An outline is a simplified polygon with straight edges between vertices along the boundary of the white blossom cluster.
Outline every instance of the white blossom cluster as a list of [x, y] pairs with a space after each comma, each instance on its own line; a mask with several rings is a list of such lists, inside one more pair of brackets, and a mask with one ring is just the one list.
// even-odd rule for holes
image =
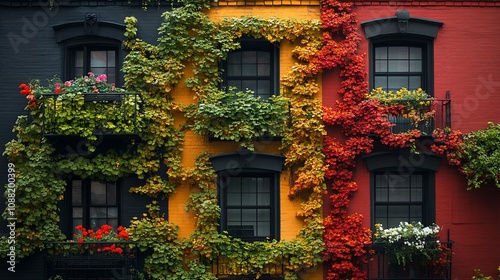
[[[437, 234], [440, 230], [440, 227], [435, 224], [425, 227], [419, 222], [407, 223], [409, 222], [400, 222], [399, 226], [392, 228], [384, 229], [381, 224], [376, 224], [376, 229], [375, 238], [385, 243], [393, 243], [400, 242], [407, 246], [420, 251], [424, 250], [426, 247], [426, 241], [430, 238], [435, 238]], [[439, 243], [439, 240], [432, 241]]]

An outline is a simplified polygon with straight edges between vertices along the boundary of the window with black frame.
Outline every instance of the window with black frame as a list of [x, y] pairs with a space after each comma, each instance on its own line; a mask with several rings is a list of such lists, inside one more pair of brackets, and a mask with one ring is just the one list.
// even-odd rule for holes
[[410, 174], [401, 174], [398, 172], [384, 171], [386, 172], [376, 172], [374, 175], [374, 222], [382, 224], [386, 228], [397, 227], [400, 222], [418, 222], [427, 223], [426, 218], [427, 199], [426, 198], [428, 186], [427, 185], [427, 174], [424, 172], [417, 172]]
[[118, 59], [118, 47], [111, 45], [103, 45], [93, 44], [91, 45], [79, 45], [68, 48], [67, 54], [68, 56], [68, 67], [67, 80], [75, 78], [73, 77], [78, 77], [86, 75], [90, 72], [92, 72], [96, 75], [106, 74], [107, 78], [107, 83], [117, 83], [118, 79], [117, 75], [119, 70]]
[[94, 180], [84, 180], [76, 179], [70, 181], [71, 199], [71, 212], [72, 226], [73, 232], [77, 225], [81, 225], [85, 228], [95, 230], [106, 224], [116, 229], [119, 224], [119, 198], [118, 191], [119, 191], [117, 182], [109, 182]]
[[404, 43], [391, 42], [374, 44], [373, 49], [373, 88], [382, 88], [387, 91], [397, 91], [403, 87], [413, 91], [419, 88], [427, 90], [426, 82], [429, 78], [427, 77], [426, 56], [427, 52], [425, 47], [421, 44], [408, 42]]
[[277, 233], [278, 217], [277, 212], [278, 204], [277, 195], [278, 183], [277, 175], [271, 174], [248, 174], [246, 175], [225, 177], [219, 180], [221, 211], [221, 231], [227, 231], [229, 235], [246, 241], [263, 240], [267, 238], [277, 238]]
[[241, 48], [230, 52], [226, 60], [222, 63], [223, 73], [223, 86], [227, 89], [234, 87], [238, 91], [243, 91], [250, 90], [254, 92], [256, 96], [260, 96], [264, 99], [268, 99], [271, 95], [279, 95], [278, 86], [279, 88], [278, 65], [278, 51], [276, 46], [265, 40], [251, 39], [243, 39], [241, 42]]

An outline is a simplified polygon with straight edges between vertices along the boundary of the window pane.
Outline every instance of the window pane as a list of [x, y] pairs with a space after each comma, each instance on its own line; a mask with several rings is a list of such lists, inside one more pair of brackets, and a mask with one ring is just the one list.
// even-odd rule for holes
[[243, 193], [242, 200], [242, 205], [247, 206], [256, 206], [257, 204], [257, 195], [254, 193]]
[[107, 208], [105, 207], [90, 207], [90, 209], [89, 213], [91, 218], [106, 218], [107, 216]]
[[270, 209], [259, 209], [258, 212], [258, 221], [262, 222], [263, 221], [271, 221], [271, 214]]
[[109, 207], [107, 210], [107, 217], [110, 218], [118, 218], [118, 208], [116, 207]]
[[257, 225], [258, 230], [257, 233], [258, 236], [270, 236], [270, 223], [268, 222], [258, 222]]
[[228, 193], [227, 198], [227, 205], [231, 206], [235, 206], [240, 205], [242, 204], [241, 200], [241, 196], [238, 192], [238, 194]]
[[409, 53], [408, 47], [402, 46], [390, 46], [388, 50], [388, 58], [391, 59], [408, 59], [408, 51]]
[[73, 207], [72, 216], [74, 218], [83, 218], [83, 208], [81, 207]]
[[388, 71], [387, 64], [387, 60], [375, 60], [375, 72], [386, 72]]
[[422, 87], [421, 78], [420, 76], [411, 76], [409, 77], [410, 81], [410, 85], [409, 88], [410, 90], [414, 90]]
[[258, 61], [256, 61], [260, 64], [269, 64], [271, 63], [271, 59], [270, 52], [268, 51], [259, 51], [258, 54]]
[[104, 67], [104, 69], [107, 65], [107, 52], [105, 51], [91, 51], [90, 54], [90, 65], [92, 68], [95, 67]]
[[229, 80], [228, 82], [228, 86], [229, 88], [233, 87], [236, 88], [237, 91], [241, 91], [242, 89], [242, 81], [240, 80]]
[[241, 218], [243, 222], [249, 222], [247, 221], [253, 222], [257, 220], [256, 211], [255, 209], [243, 209], [242, 212], [242, 218]]
[[246, 89], [256, 92], [257, 88], [257, 81], [253, 80], [249, 81], [248, 80], [244, 80], [243, 82], [242, 80], [242, 90], [248, 90]]
[[387, 47], [378, 47], [376, 48], [375, 49], [375, 59], [387, 59]]
[[242, 54], [242, 60], [241, 60], [243, 64], [256, 64], [257, 62], [257, 52], [255, 51], [243, 51]]
[[242, 76], [257, 76], [257, 65], [255, 64], [246, 64], [242, 65]]
[[231, 222], [238, 222], [239, 225], [241, 220], [241, 210], [239, 209], [227, 209], [227, 219], [228, 223]]
[[82, 204], [82, 184], [81, 180], [73, 180], [72, 183], [72, 205], [75, 206], [81, 206]]
[[246, 193], [250, 192], [255, 193], [257, 189], [256, 182], [256, 178], [252, 178], [246, 177], [242, 179], [242, 192]]
[[230, 64], [232, 65], [228, 65], [227, 71], [227, 75], [230, 76], [240, 76], [242, 75], [241, 70], [241, 65], [237, 64], [237, 65]]
[[416, 47], [410, 47], [410, 59], [422, 59], [422, 48]]
[[75, 67], [78, 68], [83, 68], [84, 62], [84, 58], [83, 51], [79, 50], [78, 50], [76, 51], [75, 52]]
[[412, 72], [421, 72], [422, 70], [422, 61], [418, 60], [410, 60], [409, 63], [410, 66], [409, 71]]
[[107, 194], [106, 192], [107, 198], [107, 205], [116, 205], [117, 203], [117, 199], [116, 184], [114, 183], [109, 183], [108, 181], [107, 186]]
[[91, 181], [91, 190], [90, 201], [90, 205], [106, 205], [106, 184], [102, 182], [96, 181]]
[[388, 189], [384, 188], [376, 188], [375, 199], [378, 202], [387, 202], [388, 200]]
[[115, 51], [111, 50], [109, 51], [107, 51], [107, 65], [108, 67], [113, 66], [115, 65], [115, 61], [116, 55]]
[[229, 64], [241, 64], [242, 61], [241, 58], [242, 53], [239, 51], [232, 51], [234, 52], [229, 52], [227, 60], [228, 65]]
[[391, 72], [408, 72], [409, 68], [409, 65], [407, 60], [389, 60], [388, 63], [388, 71]]
[[401, 188], [397, 187], [390, 190], [389, 195], [389, 200], [393, 202], [403, 202], [410, 201], [410, 192], [409, 188]]
[[388, 86], [387, 81], [387, 77], [385, 76], [376, 76], [375, 79], [375, 83], [374, 88], [382, 87], [383, 89], [387, 89]]
[[270, 76], [271, 74], [271, 68], [269, 64], [259, 64], [258, 67], [258, 76]]
[[398, 90], [403, 87], [408, 88], [408, 77], [406, 76], [388, 76], [388, 89], [391, 90]]

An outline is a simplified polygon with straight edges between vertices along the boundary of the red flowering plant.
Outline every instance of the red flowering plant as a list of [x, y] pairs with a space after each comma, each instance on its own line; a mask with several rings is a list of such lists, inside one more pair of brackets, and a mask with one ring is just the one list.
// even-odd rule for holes
[[81, 253], [87, 252], [91, 254], [103, 252], [104, 253], [115, 253], [122, 254], [126, 248], [126, 244], [120, 244], [129, 239], [129, 235], [125, 228], [122, 226], [117, 227], [117, 231], [114, 231], [112, 227], [104, 223], [99, 229], [95, 230], [85, 228], [81, 225], [76, 226], [75, 228], [77, 232], [74, 236], [74, 240], [79, 243], [82, 243], [81, 249]]

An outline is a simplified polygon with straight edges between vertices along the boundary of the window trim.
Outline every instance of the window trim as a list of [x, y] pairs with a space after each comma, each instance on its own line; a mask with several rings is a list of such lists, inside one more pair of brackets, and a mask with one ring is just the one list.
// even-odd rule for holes
[[[259, 177], [267, 177], [271, 179], [271, 204], [269, 207], [271, 211], [270, 216], [271, 220], [270, 225], [270, 234], [269, 238], [279, 240], [280, 238], [280, 208], [279, 193], [280, 185], [279, 174], [272, 172], [264, 172], [256, 170], [251, 170], [247, 169], [236, 175], [229, 177], [239, 177], [237, 178], [246, 177], [252, 178]], [[227, 230], [227, 219], [226, 215], [227, 203], [227, 187], [225, 184], [227, 177], [223, 176], [218, 176], [218, 198], [221, 209], [219, 228], [220, 232]], [[267, 237], [258, 236], [248, 237], [238, 237], [244, 241], [263, 241], [267, 239]], [[255, 207], [251, 209], [259, 209]]]
[[[251, 37], [246, 36], [240, 39], [240, 48], [233, 51], [258, 50], [271, 50], [271, 71], [270, 75], [271, 91], [271, 95], [280, 95], [280, 83], [279, 70], [280, 66], [279, 55], [279, 45], [276, 43], [272, 43], [267, 40], [260, 38], [259, 39]], [[221, 90], [228, 90], [227, 75], [227, 57], [225, 60], [221, 61], [220, 66], [222, 74], [222, 81], [220, 85]]]
[[436, 222], [436, 196], [435, 192], [436, 184], [435, 174], [438, 169], [443, 157], [432, 153], [427, 153], [413, 154], [407, 149], [402, 149], [397, 151], [389, 151], [377, 152], [363, 156], [366, 165], [370, 173], [370, 211], [371, 227], [374, 231], [375, 211], [375, 173], [387, 171], [398, 174], [407, 175], [413, 172], [425, 173], [427, 178], [425, 183], [426, 187], [424, 191], [428, 196], [423, 198], [426, 200], [424, 204], [427, 208], [423, 210], [423, 219], [427, 225]]
[[115, 183], [116, 187], [116, 203], [114, 207], [118, 207], [117, 220], [117, 224], [120, 225], [121, 223], [121, 213], [122, 209], [121, 198], [121, 190], [122, 181], [104, 181], [96, 179], [89, 179], [73, 178], [67, 180], [66, 194], [65, 205], [65, 209], [67, 209], [66, 221], [63, 221], [63, 217], [61, 217], [61, 222], [66, 222], [67, 224], [66, 229], [70, 237], [74, 233], [73, 222], [73, 208], [72, 193], [73, 187], [72, 180], [80, 180], [82, 184], [81, 188], [82, 194], [82, 207], [84, 212], [82, 219], [83, 220], [82, 225], [90, 230], [90, 213], [89, 215], [91, 205], [90, 203], [91, 181], [98, 181], [106, 183]]

